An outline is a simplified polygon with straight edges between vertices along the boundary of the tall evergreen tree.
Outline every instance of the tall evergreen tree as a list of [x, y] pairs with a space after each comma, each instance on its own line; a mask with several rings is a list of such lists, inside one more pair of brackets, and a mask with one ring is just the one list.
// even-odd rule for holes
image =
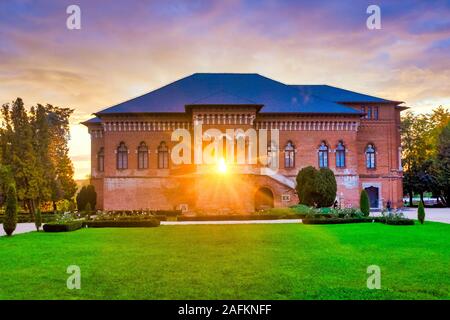
[[18, 199], [23, 201], [33, 216], [36, 206], [36, 202], [39, 198], [39, 189], [43, 182], [44, 178], [40, 170], [39, 166], [36, 166], [37, 160], [33, 146], [33, 136], [32, 127], [26, 110], [23, 103], [22, 99], [18, 98], [11, 105], [7, 104], [2, 106], [2, 113], [5, 124], [5, 134], [6, 138], [3, 155], [8, 154], [5, 161], [10, 167], [15, 180]]
[[3, 226], [5, 233], [10, 237], [16, 228], [17, 224], [17, 213], [18, 209], [17, 200], [16, 190], [14, 184], [11, 184], [8, 188], [6, 198], [6, 204], [5, 217], [4, 221]]
[[52, 187], [52, 199], [54, 203], [54, 207], [56, 207], [56, 201], [64, 199], [69, 200], [73, 198], [77, 189], [76, 183], [73, 178], [74, 174], [73, 166], [69, 156], [69, 150], [68, 143], [70, 136], [69, 119], [74, 109], [55, 107], [51, 105], [47, 105], [46, 108], [50, 124], [49, 128], [52, 139], [49, 148], [49, 155], [53, 163], [55, 178]]
[[437, 148], [437, 154], [433, 169], [437, 182], [437, 190], [439, 196], [446, 206], [450, 206], [450, 123], [448, 123], [439, 136]]

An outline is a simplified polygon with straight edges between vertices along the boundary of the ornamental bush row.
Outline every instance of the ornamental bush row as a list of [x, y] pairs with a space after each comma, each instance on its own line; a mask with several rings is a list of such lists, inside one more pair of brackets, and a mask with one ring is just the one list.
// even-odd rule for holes
[[83, 227], [83, 222], [79, 220], [75, 220], [77, 221], [72, 221], [63, 223], [59, 223], [55, 222], [44, 224], [43, 229], [46, 232], [63, 232], [74, 231], [79, 229]]

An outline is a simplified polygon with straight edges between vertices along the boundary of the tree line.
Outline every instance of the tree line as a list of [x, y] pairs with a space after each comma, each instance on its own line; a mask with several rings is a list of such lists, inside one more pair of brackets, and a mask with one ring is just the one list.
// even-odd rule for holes
[[411, 205], [414, 194], [419, 194], [422, 202], [424, 197], [424, 192], [431, 192], [444, 206], [450, 206], [450, 112], [441, 106], [426, 114], [415, 114], [409, 111], [402, 116], [401, 128], [402, 148], [402, 164], [404, 171], [403, 185], [405, 194], [408, 194]]
[[27, 109], [22, 99], [18, 98], [11, 103], [4, 104], [1, 108], [2, 125], [0, 127], [0, 206], [4, 200], [4, 196], [10, 185], [14, 184], [19, 202], [33, 215], [41, 204], [51, 202], [56, 211], [56, 203], [61, 200], [67, 200], [72, 201], [77, 189], [74, 179], [74, 169], [69, 154], [68, 142], [69, 138], [69, 121], [74, 109], [57, 107], [49, 104], [44, 105], [38, 104]]

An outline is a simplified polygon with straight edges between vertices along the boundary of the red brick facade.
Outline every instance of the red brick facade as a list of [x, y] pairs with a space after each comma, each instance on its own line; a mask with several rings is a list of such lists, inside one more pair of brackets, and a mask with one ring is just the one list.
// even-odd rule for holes
[[[92, 183], [96, 187], [98, 198], [97, 203], [98, 209], [113, 210], [157, 209], [172, 209], [184, 204], [192, 212], [253, 212], [258, 205], [257, 194], [263, 188], [273, 195], [273, 206], [280, 207], [296, 204], [298, 200], [292, 185], [261, 173], [260, 165], [243, 165], [227, 175], [201, 173], [202, 166], [188, 165], [174, 165], [170, 160], [168, 168], [158, 169], [158, 147], [163, 140], [170, 150], [177, 142], [171, 142], [171, 134], [175, 128], [186, 128], [192, 133], [194, 121], [202, 121], [205, 130], [210, 127], [218, 128], [224, 132], [226, 128], [279, 129], [280, 163], [279, 175], [292, 181], [300, 169], [310, 165], [318, 167], [318, 148], [323, 141], [328, 146], [328, 167], [334, 171], [338, 185], [337, 199], [342, 207], [359, 206], [359, 194], [362, 188], [368, 188], [373, 207], [381, 208], [390, 200], [393, 208], [402, 206], [402, 176], [400, 160], [400, 108], [394, 103], [373, 104], [367, 103], [363, 105], [355, 103], [346, 105], [357, 110], [371, 106], [379, 111], [376, 116], [373, 112], [370, 120], [357, 114], [315, 115], [263, 114], [256, 107], [218, 106], [191, 110], [183, 114], [135, 114], [105, 115], [96, 123], [87, 123], [91, 136]], [[295, 148], [295, 167], [284, 168], [284, 148], [290, 140]], [[148, 149], [148, 169], [138, 169], [138, 146], [144, 141]], [[117, 169], [117, 148], [122, 141], [127, 148], [127, 169]], [[345, 167], [336, 167], [336, 148], [340, 141], [345, 148]], [[372, 145], [375, 150], [374, 168], [367, 168], [367, 145]], [[99, 153], [102, 147], [104, 156], [104, 169], [99, 171]]]

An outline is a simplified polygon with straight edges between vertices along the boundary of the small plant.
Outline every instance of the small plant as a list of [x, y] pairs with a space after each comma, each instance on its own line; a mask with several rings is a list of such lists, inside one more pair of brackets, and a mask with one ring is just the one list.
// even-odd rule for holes
[[38, 232], [39, 232], [40, 228], [42, 224], [42, 219], [41, 210], [38, 208], [35, 213], [35, 225]]
[[368, 194], [367, 194], [366, 190], [363, 189], [361, 192], [360, 197], [360, 209], [364, 216], [369, 216], [370, 212], [370, 207]]
[[6, 205], [5, 216], [4, 220], [3, 225], [4, 230], [7, 235], [7, 236], [11, 236], [15, 229], [17, 224], [17, 211], [18, 213], [17, 198], [16, 189], [14, 185], [12, 183], [8, 188], [6, 198]]
[[422, 201], [419, 202], [418, 211], [418, 219], [421, 224], [423, 224], [425, 219], [425, 212], [424, 205]]

